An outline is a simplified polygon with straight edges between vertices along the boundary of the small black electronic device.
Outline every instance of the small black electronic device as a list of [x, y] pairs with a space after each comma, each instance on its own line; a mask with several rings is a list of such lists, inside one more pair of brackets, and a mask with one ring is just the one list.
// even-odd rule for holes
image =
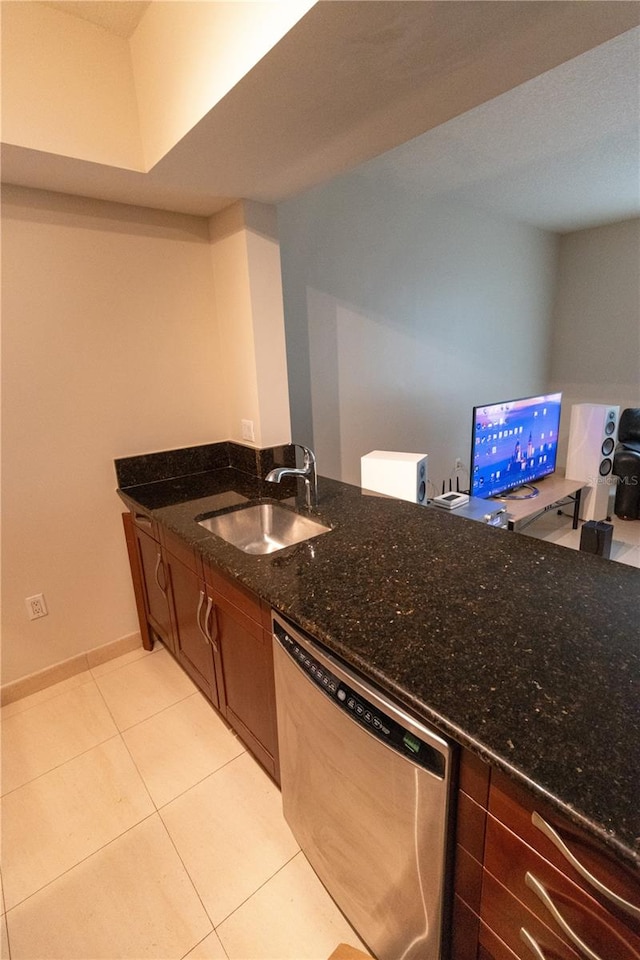
[[580, 550], [586, 552], [592, 553], [608, 559], [610, 558], [613, 534], [613, 525], [602, 521], [588, 521], [583, 524], [581, 532], [580, 543]]

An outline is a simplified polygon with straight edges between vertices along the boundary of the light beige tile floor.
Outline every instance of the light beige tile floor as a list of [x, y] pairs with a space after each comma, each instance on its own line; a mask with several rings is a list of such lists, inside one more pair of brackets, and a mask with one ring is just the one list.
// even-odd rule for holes
[[278, 789], [164, 649], [148, 653], [140, 649], [2, 708], [2, 850], [0, 950], [1, 960], [143, 960], [267, 960], [324, 960], [341, 941], [364, 949], [304, 859], [283, 818]]

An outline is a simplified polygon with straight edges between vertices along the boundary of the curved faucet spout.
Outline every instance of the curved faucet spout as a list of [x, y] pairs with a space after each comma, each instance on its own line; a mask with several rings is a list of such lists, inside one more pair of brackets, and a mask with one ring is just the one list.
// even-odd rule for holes
[[279, 467], [272, 470], [266, 475], [265, 480], [272, 482], [280, 482], [285, 477], [290, 476], [301, 477], [305, 483], [306, 506], [309, 508], [318, 506], [316, 460], [315, 455], [311, 449], [301, 444], [296, 444], [303, 452], [303, 464], [302, 468]]

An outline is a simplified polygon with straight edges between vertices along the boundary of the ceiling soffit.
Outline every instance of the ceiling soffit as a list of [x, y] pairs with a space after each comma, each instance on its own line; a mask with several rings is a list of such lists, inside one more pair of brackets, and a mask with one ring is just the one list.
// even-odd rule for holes
[[150, 4], [152, 0], [41, 0], [45, 5], [89, 22], [121, 38], [127, 39], [132, 35]]
[[640, 4], [612, 1], [581, 4], [563, 0], [497, 3], [475, 0], [474, 4], [395, 2], [317, 3], [249, 73], [148, 173], [141, 174], [11, 146], [3, 150], [3, 177], [7, 182], [208, 216], [239, 197], [276, 203], [355, 167], [630, 29], [640, 21]]

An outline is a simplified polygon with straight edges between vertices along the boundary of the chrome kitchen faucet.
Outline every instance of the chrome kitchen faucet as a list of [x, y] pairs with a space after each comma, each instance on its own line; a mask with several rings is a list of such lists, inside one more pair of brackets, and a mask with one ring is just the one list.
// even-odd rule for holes
[[301, 444], [293, 444], [303, 450], [303, 468], [281, 467], [272, 470], [264, 477], [267, 481], [279, 483], [284, 477], [291, 476], [302, 477], [305, 483], [305, 496], [307, 508], [317, 507], [318, 503], [316, 459], [311, 449]]

